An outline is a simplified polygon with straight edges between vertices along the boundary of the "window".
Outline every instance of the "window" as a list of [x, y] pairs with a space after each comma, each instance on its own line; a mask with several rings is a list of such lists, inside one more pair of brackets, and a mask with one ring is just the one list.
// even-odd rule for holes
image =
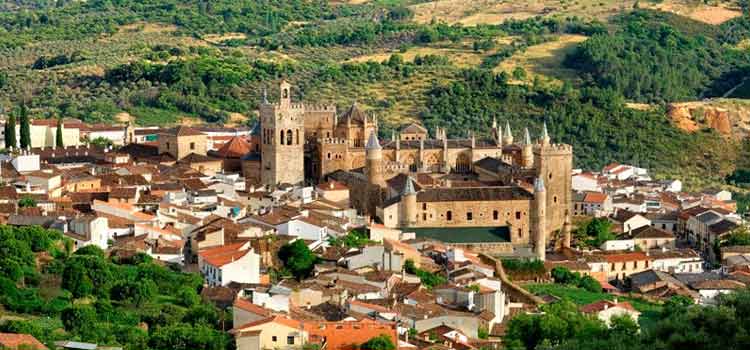
[[521, 213], [520, 211], [516, 211], [515, 216], [517, 220], [520, 220], [521, 218]]
[[284, 131], [282, 130], [281, 129], [279, 133], [280, 137], [280, 145], [284, 145]]
[[446, 220], [448, 221], [452, 221], [452, 211], [447, 211], [446, 214]]
[[192, 142], [190, 144], [190, 150], [195, 150], [195, 144], [196, 143]]
[[466, 215], [467, 221], [472, 221], [473, 219], [473, 213], [471, 212], [467, 212]]
[[496, 210], [494, 210], [493, 213], [493, 220], [498, 220], [499, 216], [499, 212]]
[[523, 237], [522, 229], [520, 228], [518, 228], [518, 237], [521, 238]]
[[290, 345], [294, 345], [294, 336], [287, 336], [287, 344]]
[[272, 342], [276, 342], [277, 340], [277, 336], [272, 336]]
[[423, 203], [422, 208], [423, 210], [427, 210], [427, 203]]
[[422, 215], [422, 221], [426, 221], [427, 219], [427, 215], [428, 214], [424, 213]]
[[329, 153], [331, 152], [327, 153], [327, 159], [329, 159], [330, 161], [331, 157], [331, 153]]
[[295, 142], [298, 146], [300, 144], [299, 137], [299, 129], [296, 129], [295, 132]]
[[292, 130], [287, 130], [286, 134], [287, 134], [286, 144], [288, 145], [292, 145], [293, 138], [293, 134]]
[[556, 203], [557, 203], [557, 196], [554, 196], [553, 198], [553, 202]]

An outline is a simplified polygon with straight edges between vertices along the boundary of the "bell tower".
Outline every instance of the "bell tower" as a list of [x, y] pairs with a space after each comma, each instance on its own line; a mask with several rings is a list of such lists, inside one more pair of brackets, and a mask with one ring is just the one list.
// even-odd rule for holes
[[261, 183], [272, 186], [284, 183], [293, 185], [302, 184], [304, 180], [304, 103], [292, 103], [291, 96], [292, 92], [290, 83], [283, 81], [279, 84], [279, 103], [269, 103], [265, 98], [260, 106], [261, 140]]

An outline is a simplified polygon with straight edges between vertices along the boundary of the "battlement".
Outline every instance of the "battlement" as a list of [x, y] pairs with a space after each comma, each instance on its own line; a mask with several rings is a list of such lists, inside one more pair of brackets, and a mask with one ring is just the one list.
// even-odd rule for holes
[[319, 144], [324, 145], [347, 144], [347, 140], [343, 138], [318, 138], [317, 141]]
[[572, 154], [573, 150], [572, 145], [566, 144], [551, 144], [544, 146], [540, 144], [536, 144], [535, 151], [542, 151], [547, 154], [564, 155]]
[[336, 105], [334, 104], [305, 104], [305, 108], [306, 112], [336, 112]]

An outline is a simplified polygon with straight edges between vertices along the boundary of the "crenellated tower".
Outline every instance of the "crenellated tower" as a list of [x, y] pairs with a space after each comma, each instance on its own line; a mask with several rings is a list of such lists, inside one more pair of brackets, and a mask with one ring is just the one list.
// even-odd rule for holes
[[546, 184], [547, 191], [546, 196], [547, 234], [553, 231], [562, 230], [566, 214], [571, 212], [572, 200], [572, 165], [573, 153], [572, 146], [567, 144], [558, 144], [552, 143], [545, 123], [541, 137], [538, 142], [533, 148], [534, 165], [537, 177], [543, 179]]
[[279, 86], [279, 102], [270, 104], [265, 97], [260, 106], [261, 136], [261, 183], [272, 186], [284, 183], [295, 185], [304, 183], [304, 117], [305, 109], [303, 103], [293, 103], [291, 99], [291, 86], [287, 81], [282, 81]]

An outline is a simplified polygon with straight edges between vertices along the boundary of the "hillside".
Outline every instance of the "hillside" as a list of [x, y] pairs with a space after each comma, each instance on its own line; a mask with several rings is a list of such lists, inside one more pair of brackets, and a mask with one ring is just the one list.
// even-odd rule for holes
[[[689, 182], [719, 182], [734, 169], [738, 138], [726, 138], [703, 123], [686, 124], [668, 116], [669, 105], [711, 97], [744, 97], [748, 58], [742, 42], [750, 36], [750, 21], [739, 16], [742, 1], [551, 1], [360, 0], [342, 1], [298, 0], [281, 1], [259, 0], [224, 1], [175, 0], [59, 2], [55, 7], [42, 0], [0, 2], [0, 82], [0, 104], [7, 113], [26, 102], [35, 118], [73, 117], [92, 122], [121, 121], [127, 115], [140, 125], [208, 122], [251, 125], [263, 89], [272, 88], [281, 77], [292, 80], [299, 100], [333, 102], [342, 108], [355, 101], [380, 117], [383, 136], [411, 120], [420, 120], [430, 128], [447, 126], [453, 135], [464, 135], [470, 129], [484, 134], [492, 118], [510, 121], [515, 131], [527, 126], [535, 133], [546, 119], [554, 137], [576, 147], [576, 166], [595, 169], [611, 161], [636, 162], [666, 174], [682, 168]], [[644, 109], [626, 108], [626, 102], [653, 105]]]

